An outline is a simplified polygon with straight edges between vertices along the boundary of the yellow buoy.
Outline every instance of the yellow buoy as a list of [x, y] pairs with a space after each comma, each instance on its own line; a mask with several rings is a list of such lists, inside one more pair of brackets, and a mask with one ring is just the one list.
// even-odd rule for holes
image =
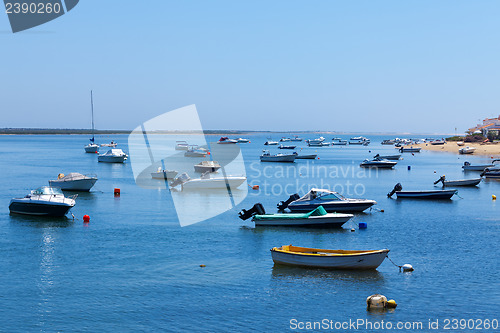
[[496, 195], [492, 195], [492, 200], [496, 200]]
[[397, 306], [397, 302], [396, 304], [395, 300], [390, 299], [392, 300], [387, 301], [387, 308], [396, 308]]
[[206, 267], [206, 265], [202, 264], [198, 265], [203, 268], [204, 267]]

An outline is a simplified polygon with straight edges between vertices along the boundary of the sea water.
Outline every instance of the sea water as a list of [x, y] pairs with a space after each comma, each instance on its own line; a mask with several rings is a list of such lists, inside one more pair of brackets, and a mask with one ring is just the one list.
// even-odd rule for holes
[[[240, 145], [249, 185], [259, 185], [259, 191], [249, 188], [245, 199], [233, 209], [197, 224], [181, 228], [169, 190], [143, 188], [136, 185], [131, 167], [133, 156], [124, 164], [98, 163], [96, 154], [85, 154], [83, 148], [89, 137], [80, 135], [0, 136], [0, 251], [0, 286], [1, 332], [104, 331], [283, 331], [302, 328], [315, 322], [337, 325], [354, 321], [360, 324], [357, 331], [373, 331], [370, 325], [422, 322], [422, 331], [428, 331], [429, 321], [439, 321], [441, 332], [446, 321], [478, 319], [498, 319], [497, 307], [500, 301], [498, 277], [499, 204], [491, 196], [500, 194], [500, 181], [485, 180], [477, 187], [459, 189], [459, 195], [448, 201], [402, 200], [385, 196], [399, 181], [405, 190], [439, 189], [432, 184], [444, 173], [449, 180], [477, 177], [478, 173], [464, 173], [461, 168], [465, 159], [473, 163], [486, 163], [490, 158], [437, 152], [405, 153], [393, 170], [366, 170], [359, 167], [360, 162], [377, 154], [397, 154], [393, 146], [381, 146], [381, 141], [394, 135], [367, 135], [373, 142], [368, 146], [309, 147], [303, 142], [287, 142], [283, 144], [297, 145], [299, 154], [318, 154], [317, 160], [298, 160], [290, 165], [258, 162], [268, 134], [249, 134], [250, 143]], [[376, 200], [378, 204], [353, 218], [340, 229], [278, 228], [254, 227], [253, 222], [239, 220], [237, 212], [260, 201], [270, 213], [276, 212], [276, 204], [293, 193], [305, 194], [310, 186], [331, 188], [349, 197], [362, 197]], [[416, 269], [413, 273], [403, 273], [387, 259], [376, 271], [335, 271], [274, 266], [269, 249], [286, 244], [331, 249], [391, 249], [389, 256], [398, 266], [409, 262]], [[99, 179], [90, 193], [80, 193], [68, 219], [40, 218], [8, 214], [10, 198], [23, 196], [63, 172], [97, 173]], [[365, 299], [377, 292], [399, 303], [395, 311], [367, 312]], [[99, 142], [117, 141], [121, 149], [128, 151], [126, 135], [99, 136]], [[191, 205], [194, 212], [199, 212], [203, 203], [198, 200]], [[86, 213], [92, 219], [87, 226], [81, 220]], [[368, 229], [358, 230], [358, 222], [367, 222]], [[300, 133], [306, 139], [320, 136], [313, 133]], [[121, 188], [121, 197], [113, 196], [113, 188]], [[329, 140], [340, 135], [322, 134]], [[274, 139], [289, 135], [272, 133]], [[273, 153], [280, 151], [275, 147], [268, 147]], [[209, 142], [219, 138], [207, 136]]]

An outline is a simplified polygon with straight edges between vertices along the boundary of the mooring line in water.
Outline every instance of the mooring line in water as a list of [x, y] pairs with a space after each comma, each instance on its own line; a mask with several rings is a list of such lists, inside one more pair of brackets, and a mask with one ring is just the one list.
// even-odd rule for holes
[[394, 263], [388, 255], [388, 253], [386, 256], [389, 261], [394, 265], [399, 268], [400, 273], [401, 272], [402, 266], [403, 265], [398, 265]]
[[414, 270], [413, 266], [409, 264], [399, 265], [398, 265], [392, 261], [390, 257], [386, 254], [387, 259], [393, 264], [400, 269], [399, 270], [400, 273], [402, 269], [403, 271], [404, 272], [410, 272], [414, 271]]

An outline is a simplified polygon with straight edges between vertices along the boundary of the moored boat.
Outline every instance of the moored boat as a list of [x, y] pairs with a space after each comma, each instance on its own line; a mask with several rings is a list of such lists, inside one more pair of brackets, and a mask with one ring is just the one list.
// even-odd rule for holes
[[500, 178], [500, 165], [496, 164], [496, 162], [500, 162], [500, 159], [496, 159], [492, 161], [493, 166], [485, 168], [483, 172], [482, 171], [481, 176], [483, 176], [486, 178]]
[[277, 149], [294, 149], [297, 147], [295, 146], [289, 146], [281, 145], [277, 147], [279, 148]]
[[91, 89], [91, 116], [92, 122], [91, 120], [92, 130], [92, 138], [90, 139], [90, 143], [84, 147], [85, 152], [88, 153], [98, 153], [99, 151], [99, 145], [95, 143], [95, 134], [94, 121], [93, 102], [93, 94]]
[[243, 209], [239, 214], [239, 217], [243, 220], [250, 218], [255, 222], [255, 226], [296, 226], [319, 227], [341, 227], [346, 222], [354, 216], [351, 214], [331, 213], [327, 213], [325, 209], [321, 206], [318, 207], [307, 213], [292, 213], [266, 214], [262, 204], [258, 203], [248, 210]]
[[53, 216], [62, 217], [75, 205], [77, 194], [66, 198], [59, 188], [44, 186], [30, 192], [31, 193], [23, 198], [15, 198], [10, 201], [9, 207], [10, 213], [29, 215], [46, 216]]
[[408, 153], [413, 153], [417, 152], [418, 153], [420, 152], [422, 148], [418, 147], [403, 147], [405, 146], [401, 147], [400, 146], [399, 150], [401, 153], [410, 152]]
[[391, 161], [378, 157], [375, 158], [371, 160], [365, 159], [360, 165], [360, 167], [371, 168], [384, 168], [389, 169], [394, 167], [397, 163], [398, 162]]
[[260, 157], [260, 161], [263, 162], [285, 162], [292, 163], [296, 160], [296, 155], [292, 154], [283, 154], [279, 153], [277, 154], [271, 155], [269, 151], [263, 151], [263, 153]]
[[449, 199], [459, 191], [455, 190], [456, 189], [450, 190], [431, 190], [409, 191], [402, 191], [402, 186], [399, 182], [391, 192], [386, 195], [391, 198], [394, 193], [396, 194], [398, 199], [401, 198], [422, 199], [435, 200], [444, 200]]
[[188, 144], [186, 141], [176, 141], [175, 151], [176, 150], [188, 150], [189, 145]]
[[490, 168], [494, 166], [494, 164], [492, 163], [488, 164], [476, 165], [471, 165], [471, 163], [467, 161], [465, 161], [462, 167], [463, 170], [466, 171], [483, 171], [487, 168]]
[[467, 146], [463, 148], [458, 149], [459, 153], [460, 154], [473, 154], [476, 149], [477, 148]]
[[202, 173], [207, 172], [217, 172], [221, 167], [221, 165], [216, 161], [201, 161], [201, 162], [195, 165], [194, 166], [195, 173], [196, 172]]
[[269, 140], [265, 142], [264, 145], [278, 145], [278, 142], [276, 141]]
[[299, 142], [301, 142], [303, 139], [295, 135], [293, 138], [290, 138], [290, 141]]
[[229, 139], [228, 137], [222, 137], [216, 142], [219, 144], [234, 144], [238, 143], [238, 141], [233, 139]]
[[59, 174], [57, 180], [49, 180], [50, 187], [57, 187], [62, 190], [71, 191], [85, 191], [83, 192], [89, 191], [94, 185], [97, 181], [97, 176], [93, 175], [85, 175], [78, 173], [70, 173], [66, 175], [62, 174]]
[[187, 150], [184, 154], [185, 157], [204, 157], [206, 156], [208, 152], [206, 149], [198, 147], [197, 145], [189, 145]]
[[239, 138], [235, 139], [237, 142], [238, 143], [249, 143], [250, 141], [249, 139]]
[[384, 260], [389, 252], [389, 249], [357, 251], [341, 250], [335, 250], [300, 247], [289, 245], [284, 245], [280, 247], [275, 247], [271, 249], [272, 260], [276, 264], [309, 267], [335, 269], [348, 269], [361, 270], [376, 269]]
[[182, 174], [174, 179], [174, 181], [170, 185], [172, 188], [181, 184], [182, 190], [192, 190], [215, 189], [227, 189], [228, 185], [231, 189], [235, 189], [240, 186], [246, 181], [246, 177], [242, 176], [233, 176], [229, 175], [225, 177], [216, 177], [210, 176], [210, 172], [206, 172], [199, 178], [192, 179], [185, 173]]
[[367, 199], [346, 198], [336, 192], [323, 189], [312, 188], [306, 195], [300, 197], [296, 194], [292, 195], [288, 200], [280, 202], [277, 206], [279, 210], [283, 210], [287, 208], [292, 212], [309, 212], [313, 209], [322, 206], [328, 212], [361, 212], [376, 204], [376, 201]]
[[316, 159], [317, 155], [318, 154], [308, 154], [300, 155], [296, 152], [293, 152], [294, 156], [295, 154], [295, 159]]
[[376, 158], [380, 158], [388, 160], [396, 161], [400, 159], [401, 158], [401, 154], [389, 155], [381, 155], [377, 154], [373, 157]]
[[128, 155], [124, 153], [121, 149], [116, 149], [114, 148], [109, 150], [104, 154], [100, 154], [98, 157], [98, 162], [113, 163], [124, 163], [126, 159], [127, 161]]
[[113, 141], [110, 142], [112, 143], [106, 144], [101, 144], [101, 147], [108, 147], [115, 148], [117, 145], [117, 143]]
[[155, 179], [174, 179], [178, 172], [174, 170], [164, 170], [159, 167], [157, 171], [152, 173], [151, 174], [152, 178]]
[[442, 182], [443, 187], [450, 186], [475, 186], [479, 184], [481, 182], [482, 178], [465, 179], [459, 180], [446, 180], [446, 176], [445, 178], [444, 174], [441, 178], [434, 182], [435, 186], [437, 183]]

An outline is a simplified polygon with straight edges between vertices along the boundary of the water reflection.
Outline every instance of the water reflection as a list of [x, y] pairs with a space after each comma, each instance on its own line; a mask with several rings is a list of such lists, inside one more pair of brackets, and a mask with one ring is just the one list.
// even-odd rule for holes
[[272, 271], [272, 280], [289, 279], [289, 278], [296, 279], [308, 279], [335, 280], [353, 282], [384, 282], [384, 276], [376, 270], [335, 270], [319, 268], [307, 268], [274, 264]]
[[37, 228], [65, 228], [70, 226], [74, 224], [74, 220], [65, 216], [63, 217], [56, 217], [34, 216], [26, 215], [10, 214], [10, 221], [14, 223], [18, 223], [24, 225]]

